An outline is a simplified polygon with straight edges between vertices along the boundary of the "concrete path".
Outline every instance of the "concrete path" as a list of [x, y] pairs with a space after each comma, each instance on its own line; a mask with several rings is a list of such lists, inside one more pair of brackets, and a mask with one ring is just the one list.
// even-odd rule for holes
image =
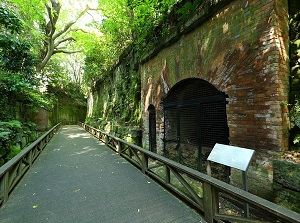
[[191, 222], [204, 222], [198, 214], [156, 183], [115, 153], [109, 148], [77, 126], [63, 126], [50, 142], [20, 183], [12, 193], [8, 201], [0, 211], [0, 223], [86, 223], [109, 222], [118, 223], [151, 222], [155, 223], [180, 222], [186, 223]]

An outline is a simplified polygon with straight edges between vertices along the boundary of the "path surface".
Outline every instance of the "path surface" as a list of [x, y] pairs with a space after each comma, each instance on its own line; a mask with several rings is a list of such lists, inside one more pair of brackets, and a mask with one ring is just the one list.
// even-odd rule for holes
[[186, 223], [193, 222], [204, 222], [198, 214], [141, 172], [115, 153], [109, 148], [77, 126], [63, 126], [53, 138], [16, 188], [12, 193], [8, 201], [0, 211], [0, 223], [7, 223], [87, 223], [108, 222], [119, 223], [123, 222], [130, 223], [138, 222], [142, 223], [151, 222], [155, 223], [180, 222]]

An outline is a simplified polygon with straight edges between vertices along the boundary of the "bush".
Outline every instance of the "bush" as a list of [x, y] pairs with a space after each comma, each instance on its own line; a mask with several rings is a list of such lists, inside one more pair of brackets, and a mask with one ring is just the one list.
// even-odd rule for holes
[[7, 122], [1, 121], [0, 122], [0, 166], [4, 164], [6, 161], [11, 159], [21, 151], [21, 147], [20, 149], [22, 137], [25, 136], [31, 140], [29, 141], [33, 141], [36, 139], [35, 128], [35, 124], [30, 122], [22, 124], [20, 121], [16, 120], [12, 120]]

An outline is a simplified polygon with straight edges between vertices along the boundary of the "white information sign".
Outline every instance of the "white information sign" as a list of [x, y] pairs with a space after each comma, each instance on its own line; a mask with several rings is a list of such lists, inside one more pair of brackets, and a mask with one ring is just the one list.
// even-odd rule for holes
[[247, 171], [248, 168], [255, 151], [254, 150], [238, 147], [220, 144], [217, 143], [212, 150], [209, 156], [208, 155], [208, 160], [214, 162], [221, 164], [238, 169], [243, 171]]

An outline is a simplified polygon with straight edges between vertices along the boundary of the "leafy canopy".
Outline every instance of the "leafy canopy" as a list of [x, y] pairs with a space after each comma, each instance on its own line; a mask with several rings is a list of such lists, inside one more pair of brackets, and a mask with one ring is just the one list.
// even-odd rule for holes
[[19, 32], [23, 26], [23, 22], [11, 11], [3, 7], [0, 7], [0, 24], [5, 27], [5, 29], [12, 32]]
[[[107, 72], [126, 48], [134, 46], [141, 54], [145, 48], [155, 37], [157, 27], [161, 25], [167, 16], [174, 4], [178, 3], [178, 0], [119, 0], [112, 1], [108, 0], [99, 0], [99, 7], [104, 18], [101, 23], [96, 22], [90, 23], [94, 28], [98, 29], [101, 34], [93, 44], [88, 49], [85, 54], [86, 55], [84, 71], [84, 81], [89, 86], [93, 86], [96, 80], [102, 80], [106, 78]], [[165, 32], [167, 32], [167, 27], [165, 27]]]

